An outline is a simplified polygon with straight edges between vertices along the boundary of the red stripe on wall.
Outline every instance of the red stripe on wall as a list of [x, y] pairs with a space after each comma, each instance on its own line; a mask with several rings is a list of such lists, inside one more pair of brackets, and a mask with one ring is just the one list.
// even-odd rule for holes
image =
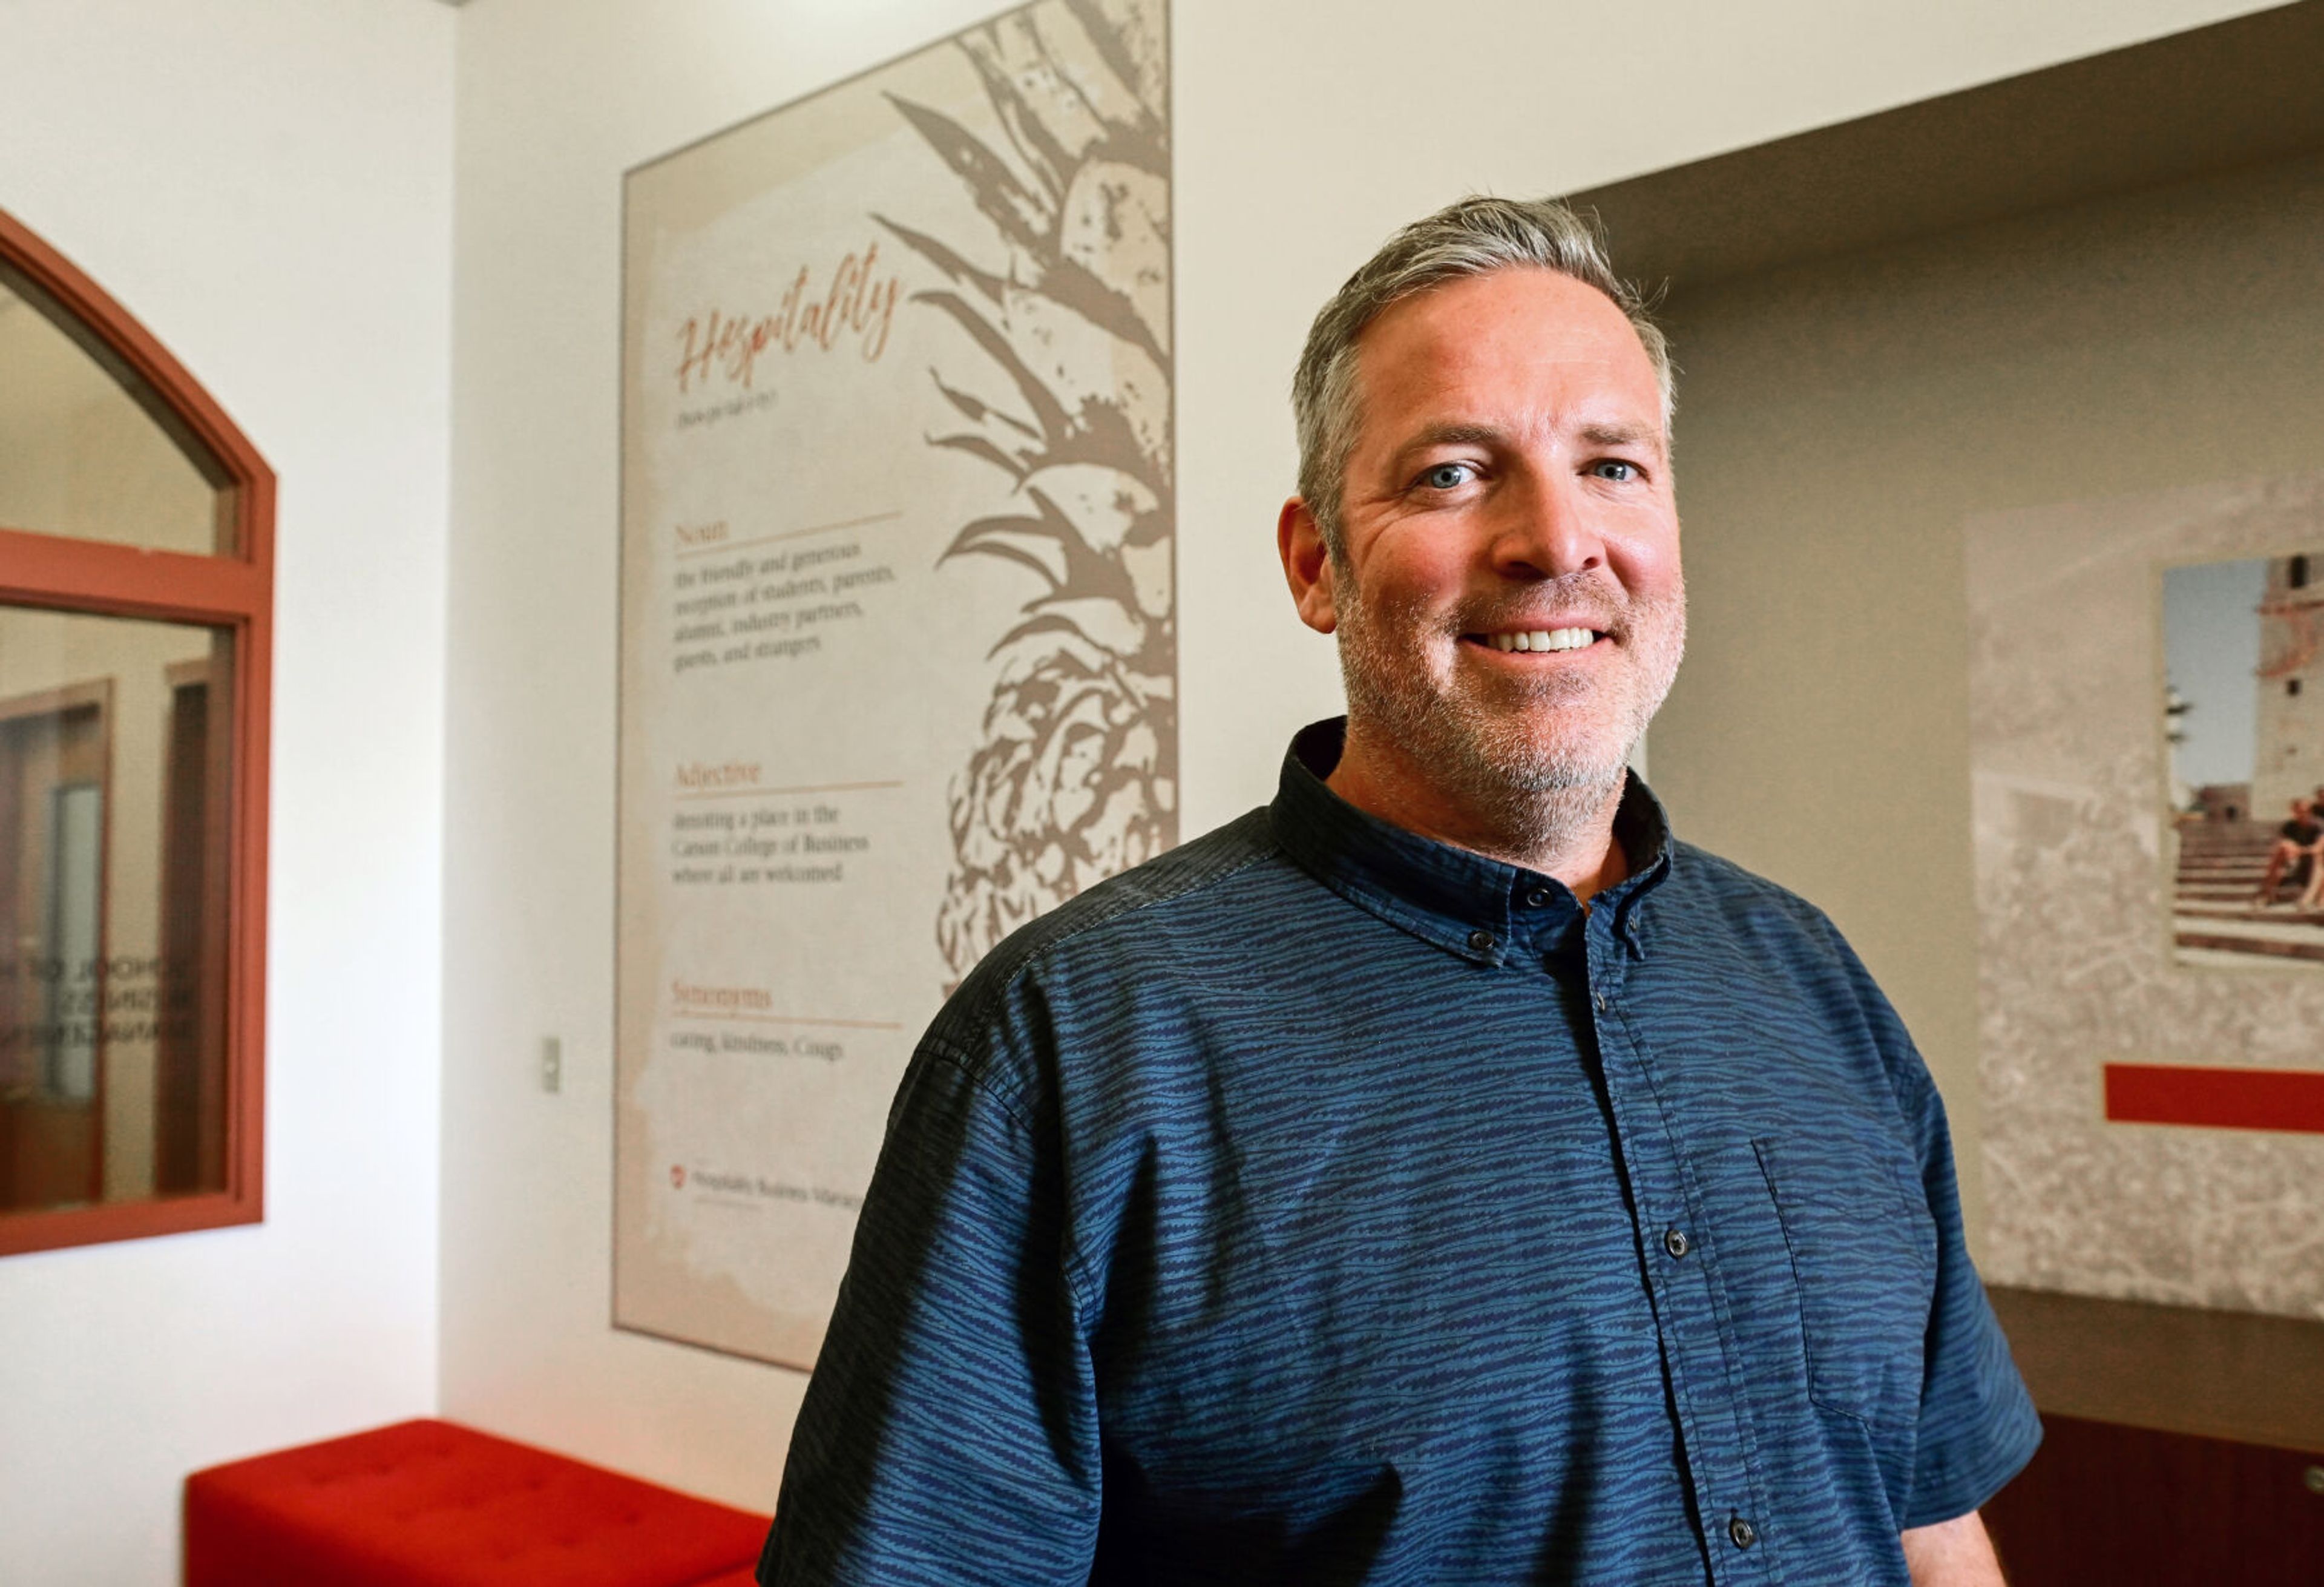
[[2324, 1072], [2109, 1064], [2105, 1066], [2106, 1116], [2109, 1121], [2219, 1128], [2324, 1133]]

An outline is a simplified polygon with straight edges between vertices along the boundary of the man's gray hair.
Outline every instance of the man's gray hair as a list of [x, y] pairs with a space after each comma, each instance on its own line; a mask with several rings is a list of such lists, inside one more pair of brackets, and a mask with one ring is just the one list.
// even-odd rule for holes
[[1341, 511], [1346, 469], [1361, 415], [1356, 378], [1360, 337], [1391, 305], [1450, 281], [1509, 268], [1543, 268], [1568, 276], [1604, 292], [1628, 317], [1652, 363], [1660, 389], [1665, 429], [1674, 411], [1674, 376], [1665, 336], [1649, 317], [1646, 297], [1615, 275], [1597, 230], [1558, 199], [1515, 200], [1472, 195], [1399, 230], [1350, 279], [1315, 317], [1295, 375], [1292, 394], [1300, 457], [1298, 489], [1335, 557], [1341, 553]]

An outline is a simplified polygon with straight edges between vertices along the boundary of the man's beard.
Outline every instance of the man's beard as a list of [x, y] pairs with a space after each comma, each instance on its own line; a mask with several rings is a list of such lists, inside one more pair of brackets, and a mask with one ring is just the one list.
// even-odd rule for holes
[[[1515, 853], [1540, 854], [1559, 853], [1597, 819], [1622, 783], [1629, 757], [1670, 688], [1684, 650], [1684, 590], [1646, 599], [1628, 597], [1590, 574], [1571, 576], [1504, 602], [1469, 602], [1443, 619], [1431, 618], [1419, 600], [1370, 604], [1343, 567], [1337, 585], [1340, 653], [1353, 736], [1360, 734], [1396, 749], [1456, 809]], [[1523, 621], [1521, 609], [1591, 614], [1589, 625], [1614, 637], [1627, 663], [1597, 678], [1557, 669], [1537, 678], [1486, 678], [1459, 665], [1460, 632], [1491, 632]], [[1429, 642], [1439, 622], [1452, 624], [1450, 650], [1438, 651]]]

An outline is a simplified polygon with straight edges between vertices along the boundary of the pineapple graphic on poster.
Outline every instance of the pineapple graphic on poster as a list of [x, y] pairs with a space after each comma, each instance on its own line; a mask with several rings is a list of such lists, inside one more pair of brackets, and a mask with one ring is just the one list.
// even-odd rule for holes
[[898, 98], [898, 108], [967, 187], [1008, 251], [1005, 274], [978, 268], [945, 243], [881, 216], [885, 228], [941, 271], [948, 284], [915, 299], [956, 320], [1007, 383], [999, 401], [937, 382], [962, 427], [932, 441], [987, 462], [1016, 487], [1009, 511], [966, 523], [945, 554], [1006, 558], [1035, 571], [1043, 586], [992, 650], [1001, 664], [979, 746], [954, 784], [950, 817], [956, 858], [936, 932], [948, 965], [960, 976], [1010, 931], [1091, 882], [1153, 856], [1176, 838], [1168, 171], [1163, 68], [1155, 29], [1137, 35], [1091, 5], [1074, 7], [1121, 92], [1094, 99], [1075, 90], [1032, 25], [982, 31], [960, 41], [999, 110], [1006, 143], [996, 150], [929, 106]]
[[625, 194], [622, 626], [614, 1307], [617, 1324], [798, 1367], [813, 1362], [891, 1097], [917, 1034], [966, 972], [1006, 934], [1095, 881], [1167, 849], [1177, 837], [1169, 135], [1166, 15], [1160, 0], [1042, 0], [631, 172]]

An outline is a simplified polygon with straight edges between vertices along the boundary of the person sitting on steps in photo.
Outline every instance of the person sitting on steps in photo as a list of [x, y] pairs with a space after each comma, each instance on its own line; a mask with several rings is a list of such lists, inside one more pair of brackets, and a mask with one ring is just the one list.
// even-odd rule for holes
[[2287, 882], [2301, 890], [2298, 908], [2315, 908], [2316, 877], [2324, 874], [2324, 867], [2315, 863], [2320, 849], [2324, 849], [2324, 827], [2315, 820], [2315, 802], [2296, 797], [2290, 804], [2291, 818], [2282, 823], [2269, 855], [2266, 870], [2254, 900], [2254, 909], [2273, 906], [2279, 888]]

